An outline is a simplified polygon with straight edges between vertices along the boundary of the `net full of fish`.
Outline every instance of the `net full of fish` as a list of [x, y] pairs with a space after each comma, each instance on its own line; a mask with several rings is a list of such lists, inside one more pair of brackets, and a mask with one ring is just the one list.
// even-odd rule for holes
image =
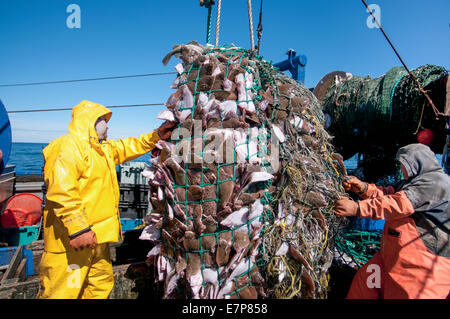
[[299, 85], [251, 51], [233, 46], [208, 48], [192, 42], [185, 45], [178, 45], [163, 59], [165, 65], [173, 55], [183, 61], [175, 66], [178, 75], [170, 88], [174, 89], [158, 119], [176, 121], [178, 125], [169, 141], [159, 141], [150, 163], [153, 164], [142, 173], [149, 178], [151, 212], [144, 219], [146, 225], [139, 239], [154, 242], [154, 247], [148, 254], [148, 263], [154, 265], [157, 273], [156, 280], [165, 287], [162, 298], [249, 298], [325, 298], [327, 294], [327, 272], [332, 260], [332, 240], [339, 224], [332, 212], [333, 203], [341, 194], [341, 172], [337, 165], [343, 158], [333, 152], [329, 136], [323, 128], [323, 115], [318, 101], [309, 90]]

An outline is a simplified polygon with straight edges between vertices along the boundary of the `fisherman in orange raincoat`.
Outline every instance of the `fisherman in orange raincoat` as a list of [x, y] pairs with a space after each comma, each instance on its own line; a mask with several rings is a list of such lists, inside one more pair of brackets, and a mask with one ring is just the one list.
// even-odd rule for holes
[[364, 266], [359, 269], [352, 282], [347, 299], [441, 299], [449, 297], [450, 284], [450, 177], [444, 173], [433, 152], [427, 146], [420, 144], [412, 144], [399, 149], [396, 156], [405, 180], [387, 188], [365, 183], [354, 177], [350, 177], [343, 185], [346, 190], [355, 192], [364, 199], [356, 202], [344, 197], [335, 203], [335, 214], [342, 216], [354, 216], [386, 221], [381, 240], [381, 249]]

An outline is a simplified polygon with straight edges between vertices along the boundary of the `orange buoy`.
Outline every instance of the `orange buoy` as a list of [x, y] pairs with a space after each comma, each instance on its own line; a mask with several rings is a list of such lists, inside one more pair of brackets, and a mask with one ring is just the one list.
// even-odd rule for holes
[[432, 130], [428, 129], [423, 129], [425, 130], [420, 131], [417, 136], [417, 141], [422, 144], [427, 145], [427, 146], [431, 144], [434, 139], [434, 133]]

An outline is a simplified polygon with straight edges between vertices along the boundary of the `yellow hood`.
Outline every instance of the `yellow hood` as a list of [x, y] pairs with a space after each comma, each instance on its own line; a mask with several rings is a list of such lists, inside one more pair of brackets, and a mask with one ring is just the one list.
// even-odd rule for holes
[[95, 124], [98, 118], [102, 116], [106, 117], [107, 122], [109, 121], [113, 113], [103, 105], [84, 100], [79, 104], [72, 109], [72, 119], [69, 125], [69, 133], [74, 134], [82, 139], [94, 139], [98, 142], [98, 135], [95, 129]]
[[45, 251], [62, 252], [71, 250], [69, 243], [69, 236], [89, 228], [96, 233], [98, 244], [120, 241], [121, 237], [119, 206], [120, 192], [117, 178], [116, 165], [136, 158], [152, 150], [159, 139], [157, 132], [143, 134], [138, 138], [131, 137], [123, 139], [98, 142], [98, 135], [95, 129], [95, 123], [99, 117], [104, 116], [109, 120], [113, 113], [102, 105], [87, 101], [83, 101], [72, 109], [72, 119], [69, 126], [69, 134], [60, 137], [51, 142], [43, 151], [45, 161], [44, 174], [44, 179], [47, 186], [46, 203], [44, 210], [44, 225]]

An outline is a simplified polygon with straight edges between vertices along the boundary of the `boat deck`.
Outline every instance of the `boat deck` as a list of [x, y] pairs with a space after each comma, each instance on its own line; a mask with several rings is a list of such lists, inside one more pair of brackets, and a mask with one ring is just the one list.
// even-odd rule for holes
[[[139, 240], [140, 230], [132, 230], [124, 233], [124, 241], [118, 243], [110, 244], [110, 254], [113, 265], [114, 279], [115, 283], [109, 299], [134, 299], [144, 296], [152, 298], [153, 290], [151, 277], [153, 273], [145, 263], [145, 259], [148, 252], [152, 247], [149, 242]], [[34, 275], [29, 277], [24, 280], [9, 284], [0, 285], [0, 299], [35, 299], [39, 289], [38, 272], [39, 274], [39, 265], [43, 251], [43, 239], [31, 243], [23, 247], [32, 250], [33, 256], [33, 269]], [[42, 175], [17, 175], [14, 184], [13, 194], [27, 193], [31, 193], [36, 195], [43, 199], [44, 189], [45, 186]], [[0, 280], [3, 275], [0, 270]]]

